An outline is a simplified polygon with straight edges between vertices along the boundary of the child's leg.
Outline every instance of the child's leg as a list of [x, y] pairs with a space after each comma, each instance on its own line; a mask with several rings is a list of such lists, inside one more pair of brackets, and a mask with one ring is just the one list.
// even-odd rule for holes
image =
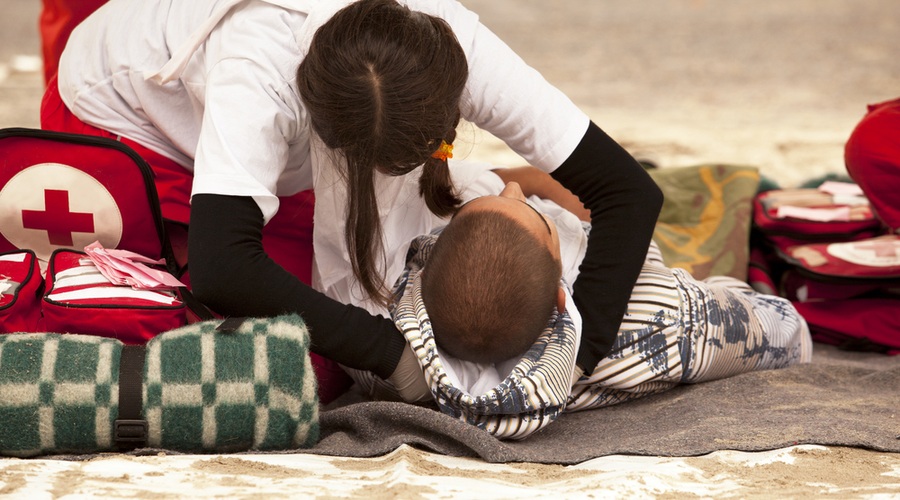
[[[754, 289], [747, 283], [731, 277], [723, 276], [713, 276], [702, 280], [712, 287], [724, 287], [741, 292], [750, 297], [757, 303], [762, 302], [762, 306], [753, 308], [756, 315], [764, 318], [768, 317], [770, 321], [778, 321], [782, 314], [779, 304], [774, 307], [769, 303], [770, 299], [777, 299], [777, 303], [787, 303], [787, 300], [769, 294], [761, 293]], [[807, 321], [789, 304], [790, 317], [799, 321], [800, 331], [796, 334], [800, 341], [800, 357], [798, 362], [806, 363], [811, 361], [813, 344]]]
[[575, 411], [612, 405], [669, 389], [679, 384], [682, 378], [682, 367], [681, 340], [684, 336], [681, 308], [681, 301], [676, 280], [670, 269], [651, 263], [649, 258], [644, 265], [632, 292], [627, 309], [615, 341], [610, 351], [597, 365], [573, 385], [565, 411]]
[[757, 293], [744, 283], [737, 280], [719, 277], [703, 282], [694, 281], [687, 273], [676, 270], [678, 277], [691, 299], [695, 311], [691, 316], [691, 324], [685, 340], [690, 342], [690, 354], [685, 361], [683, 382], [698, 382], [722, 378], [750, 371], [781, 368], [811, 360], [812, 343], [807, 325], [788, 300], [779, 297]]
[[645, 259], [645, 263], [658, 264], [656, 265], [665, 266], [664, 260], [661, 251], [659, 247], [655, 241], [651, 241], [646, 258]]
[[754, 293], [754, 289], [747, 283], [732, 277], [724, 276], [711, 276], [703, 280], [703, 282], [711, 286], [715, 286], [733, 288], [750, 293]]

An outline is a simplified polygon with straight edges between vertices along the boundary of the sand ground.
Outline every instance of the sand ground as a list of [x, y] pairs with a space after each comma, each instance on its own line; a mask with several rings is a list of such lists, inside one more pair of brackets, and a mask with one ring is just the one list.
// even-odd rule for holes
[[[463, 0], [485, 23], [635, 155], [665, 167], [717, 162], [756, 165], [764, 175], [787, 187], [827, 173], [843, 173], [843, 143], [869, 104], [900, 96], [900, 59], [895, 52], [900, 35], [900, 3], [895, 0], [558, 0]], [[526, 495], [599, 498], [684, 496], [757, 498], [782, 497], [900, 498], [900, 456], [855, 449], [802, 447], [755, 454], [724, 452], [695, 458], [605, 457], [572, 467], [518, 465], [496, 466], [432, 455], [404, 447], [388, 456], [371, 460], [327, 459], [305, 455], [135, 458], [111, 455], [87, 462], [0, 460], [0, 496], [46, 498], [178, 496], [239, 497], [248, 495], [397, 498], [464, 497], [493, 490], [502, 499]], [[37, 127], [42, 83], [36, 25], [39, 3], [35, 0], [0, 0], [0, 126]], [[470, 147], [459, 147], [464, 156], [515, 165], [522, 161], [490, 135], [470, 128], [463, 138]], [[528, 469], [540, 480], [522, 481], [517, 475]]]

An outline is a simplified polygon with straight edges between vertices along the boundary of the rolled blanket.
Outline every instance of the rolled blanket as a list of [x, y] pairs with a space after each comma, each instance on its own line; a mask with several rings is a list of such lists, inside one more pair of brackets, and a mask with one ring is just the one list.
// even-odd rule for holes
[[[229, 452], [249, 450], [278, 450], [312, 447], [319, 437], [317, 385], [309, 358], [309, 334], [300, 317], [293, 315], [274, 318], [246, 320], [233, 331], [217, 332], [220, 320], [197, 323], [158, 335], [147, 343], [142, 390], [143, 414], [148, 429], [147, 446], [189, 452]], [[86, 453], [115, 450], [114, 425], [118, 415], [119, 365], [123, 344], [115, 339], [84, 335], [45, 333], [17, 333], [0, 336], [0, 455], [26, 457], [45, 454]]]

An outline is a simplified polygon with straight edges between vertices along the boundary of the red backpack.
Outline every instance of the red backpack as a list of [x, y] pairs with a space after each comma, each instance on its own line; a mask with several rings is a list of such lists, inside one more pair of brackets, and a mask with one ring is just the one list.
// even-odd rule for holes
[[112, 284], [101, 276], [82, 249], [97, 240], [104, 248], [128, 250], [163, 263], [160, 267], [177, 277], [180, 272], [167, 238], [151, 169], [143, 159], [127, 146], [112, 139], [38, 130], [13, 128], [0, 130], [0, 274], [10, 278], [0, 301], [0, 332], [27, 331], [45, 331], [91, 334], [112, 337], [130, 343], [142, 343], [159, 333], [187, 323], [186, 290], [160, 291], [137, 290]]

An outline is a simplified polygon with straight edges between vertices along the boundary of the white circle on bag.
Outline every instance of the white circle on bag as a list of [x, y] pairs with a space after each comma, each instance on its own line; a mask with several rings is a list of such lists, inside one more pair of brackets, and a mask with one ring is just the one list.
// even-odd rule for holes
[[123, 221], [119, 208], [110, 192], [95, 178], [75, 167], [57, 163], [43, 163], [30, 166], [13, 176], [0, 191], [0, 234], [16, 248], [33, 250], [39, 259], [47, 261], [53, 251], [59, 248], [71, 248], [80, 250], [97, 240], [106, 248], [116, 248], [121, 239], [123, 231]]
[[831, 255], [853, 264], [871, 267], [885, 267], [900, 266], [900, 239], [894, 236], [887, 236], [878, 238], [842, 243], [835, 243], [827, 246], [826, 251]]

